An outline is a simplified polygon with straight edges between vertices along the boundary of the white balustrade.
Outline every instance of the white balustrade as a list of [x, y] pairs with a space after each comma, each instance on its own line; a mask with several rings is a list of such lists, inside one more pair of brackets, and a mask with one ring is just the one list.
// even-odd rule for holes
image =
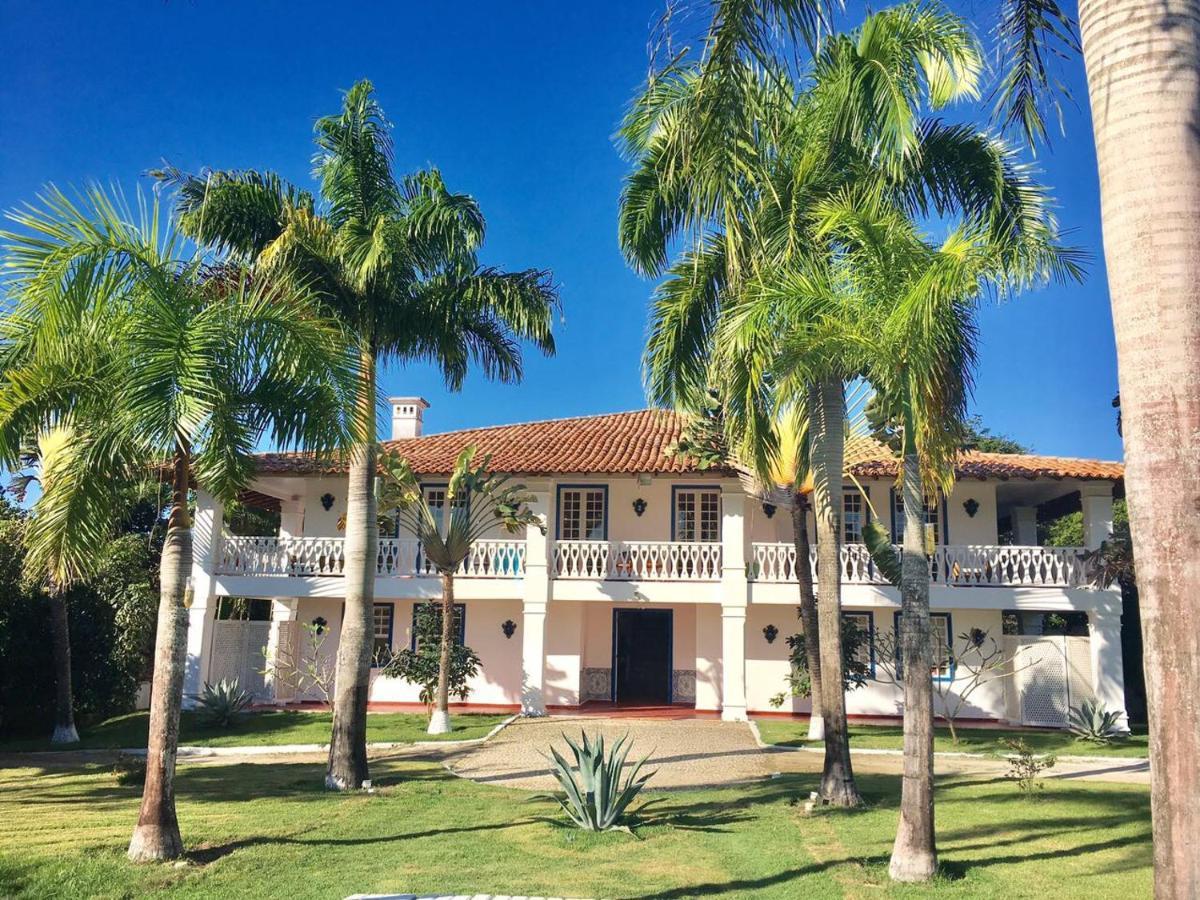
[[[342, 576], [345, 568], [344, 538], [288, 537], [225, 537], [221, 542], [216, 571], [220, 574], [241, 575]], [[456, 574], [463, 577], [518, 578], [524, 575], [526, 547], [524, 540], [489, 540], [476, 541]], [[437, 572], [424, 556], [417, 540], [389, 539], [379, 540], [376, 572], [381, 576], [435, 576]]]
[[717, 543], [655, 541], [628, 541], [622, 542], [557, 540], [554, 545], [554, 573], [557, 578], [665, 581], [706, 581], [719, 580], [721, 576], [721, 545]]
[[[1086, 583], [1081, 557], [1084, 551], [1080, 548], [986, 545], [939, 546], [930, 560], [932, 582], [960, 586], [1027, 586], [1078, 587]], [[790, 543], [754, 543], [747, 569], [748, 579], [762, 583], [795, 582], [795, 546]], [[863, 544], [843, 544], [840, 549], [842, 582], [846, 584], [887, 584]], [[817, 574], [816, 550], [813, 546], [810, 563], [815, 580]]]

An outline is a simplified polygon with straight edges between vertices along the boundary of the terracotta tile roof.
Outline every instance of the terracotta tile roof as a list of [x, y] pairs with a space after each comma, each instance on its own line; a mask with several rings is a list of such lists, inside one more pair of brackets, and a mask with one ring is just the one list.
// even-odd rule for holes
[[[449, 474], [460, 451], [471, 443], [490, 455], [493, 469], [525, 475], [648, 474], [685, 474], [699, 471], [690, 460], [682, 459], [666, 452], [678, 440], [684, 417], [671, 411], [649, 409], [629, 412], [549, 420], [462, 430], [383, 443], [406, 457], [420, 476]], [[1122, 463], [1048, 456], [995, 454], [970, 451], [963, 454], [957, 471], [960, 477], [991, 478], [1060, 478], [1117, 480], [1123, 477]], [[269, 453], [258, 456], [258, 471], [268, 474], [296, 474], [345, 471], [344, 462], [318, 462], [306, 453]], [[896, 477], [898, 468], [897, 460], [884, 456], [853, 465], [857, 477]], [[731, 475], [731, 470], [713, 473]]]

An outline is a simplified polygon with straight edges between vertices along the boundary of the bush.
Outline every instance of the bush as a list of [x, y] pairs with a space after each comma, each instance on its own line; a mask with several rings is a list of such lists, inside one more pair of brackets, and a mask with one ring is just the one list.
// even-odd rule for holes
[[1110, 712], [1098, 701], [1085, 699], [1078, 707], [1071, 708], [1069, 718], [1069, 729], [1077, 739], [1106, 745], [1124, 736], [1124, 732], [1120, 728], [1121, 711]]
[[593, 743], [585, 732], [581, 732], [582, 746], [563, 735], [575, 758], [574, 770], [555, 748], [551, 747], [552, 773], [563, 789], [565, 796], [551, 795], [575, 825], [587, 831], [604, 831], [616, 828], [629, 831], [628, 826], [621, 823], [630, 804], [637, 796], [654, 773], [639, 774], [648, 756], [637, 762], [622, 779], [622, 772], [631, 744], [627, 744], [628, 734], [618, 739], [607, 753], [603, 736], [598, 736]]
[[[382, 670], [383, 675], [402, 679], [420, 686], [419, 700], [427, 705], [432, 705], [436, 694], [439, 674], [442, 621], [440, 603], [424, 603], [417, 608], [414, 626], [414, 648], [405, 648], [393, 654], [390, 659], [376, 661], [385, 663]], [[468, 646], [456, 643], [451, 648], [448, 684], [449, 693], [464, 702], [468, 697], [470, 692], [469, 680], [477, 674], [481, 662], [477, 654]]]
[[1034, 752], [1022, 738], [1005, 738], [1000, 741], [1008, 750], [1010, 769], [1005, 777], [1015, 782], [1027, 799], [1031, 799], [1040, 791], [1044, 789], [1044, 783], [1038, 780], [1038, 776], [1044, 771], [1053, 767], [1057, 761], [1054, 755], [1040, 755]]
[[206, 682], [203, 691], [197, 698], [197, 720], [205, 727], [228, 729], [233, 727], [253, 702], [253, 696], [239, 686], [238, 678], [231, 681], [222, 680], [215, 686]]
[[139, 786], [144, 784], [146, 775], [146, 759], [142, 756], [120, 753], [114, 763], [112, 773], [117, 784], [121, 786]]

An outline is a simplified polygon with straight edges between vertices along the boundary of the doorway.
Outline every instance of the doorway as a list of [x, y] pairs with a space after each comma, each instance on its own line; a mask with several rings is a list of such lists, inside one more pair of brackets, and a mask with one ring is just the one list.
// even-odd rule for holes
[[615, 609], [613, 627], [613, 701], [640, 704], [669, 704], [671, 700], [673, 617], [671, 610], [627, 609]]

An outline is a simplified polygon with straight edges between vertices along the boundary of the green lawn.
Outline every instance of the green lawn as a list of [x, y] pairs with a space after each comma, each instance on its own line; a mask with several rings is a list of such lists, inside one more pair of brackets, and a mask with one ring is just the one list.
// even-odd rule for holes
[[119, 787], [106, 767], [0, 770], [0, 897], [130, 897], [162, 892], [181, 897], [343, 897], [354, 892], [525, 893], [546, 896], [663, 898], [720, 897], [832, 897], [1075, 898], [1126, 900], [1151, 894], [1151, 849], [1148, 792], [1141, 786], [1051, 781], [1038, 799], [1026, 801], [1010, 782], [942, 779], [937, 794], [938, 834], [943, 873], [931, 888], [895, 887], [886, 880], [886, 865], [897, 816], [898, 778], [887, 776], [859, 777], [870, 807], [859, 811], [804, 814], [801, 801], [815, 785], [815, 776], [795, 775], [735, 788], [674, 793], [650, 809], [636, 839], [625, 834], [591, 835], [561, 827], [555, 807], [526, 793], [457, 779], [435, 763], [395, 759], [373, 761], [374, 795], [335, 796], [322, 791], [320, 763], [257, 764], [197, 763], [182, 765], [177, 780], [180, 824], [190, 853], [185, 866], [132, 866], [122, 856], [139, 806], [140, 787]]
[[[1022, 737], [1030, 747], [1038, 752], [1063, 755], [1129, 757], [1148, 757], [1148, 737], [1143, 729], [1127, 738], [1107, 745], [1103, 745], [1077, 740], [1068, 732], [967, 728], [958, 728], [958, 744], [951, 741], [948, 729], [937, 727], [935, 731], [935, 751], [993, 753], [1004, 749], [999, 742], [1002, 737]], [[756, 719], [763, 741], [769, 744], [798, 747], [811, 745], [806, 738], [808, 727], [807, 720], [770, 718]], [[850, 725], [851, 748], [902, 750], [902, 726]]]
[[[323, 744], [328, 742], [331, 730], [331, 714], [322, 712], [272, 711], [248, 713], [230, 730], [217, 730], [200, 725], [193, 713], [186, 711], [182, 714], [180, 743], [184, 745], [218, 747], [293, 744]], [[462, 714], [452, 716], [454, 731], [447, 735], [433, 736], [424, 733], [429, 718], [425, 714], [402, 713], [373, 713], [368, 715], [368, 740], [374, 742], [408, 742], [428, 740], [462, 740], [482, 737], [507, 717], [503, 715]], [[80, 750], [146, 747], [148, 728], [148, 713], [139, 712], [113, 718], [81, 731]], [[0, 742], [0, 751], [63, 749], [51, 746], [45, 738]]]

